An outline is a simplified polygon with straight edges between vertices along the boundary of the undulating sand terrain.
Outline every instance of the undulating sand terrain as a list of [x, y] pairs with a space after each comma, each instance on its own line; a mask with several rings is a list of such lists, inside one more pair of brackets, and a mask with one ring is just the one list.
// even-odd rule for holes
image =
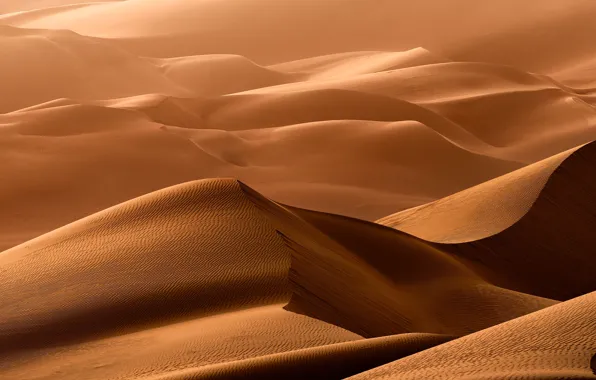
[[596, 379], [596, 45], [596, 1], [590, 0], [373, 0], [1, 0], [0, 9], [0, 379], [22, 380], [80, 379], [147, 380], [250, 379], [441, 379], [492, 380]]

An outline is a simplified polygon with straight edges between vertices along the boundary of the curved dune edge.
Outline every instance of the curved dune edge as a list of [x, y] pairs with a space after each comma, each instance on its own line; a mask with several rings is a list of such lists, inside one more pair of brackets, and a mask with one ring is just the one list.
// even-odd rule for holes
[[139, 380], [183, 380], [192, 379], [197, 380], [208, 379], [213, 380], [220, 379], [224, 380], [243, 379], [301, 379], [310, 378], [341, 379], [399, 358], [404, 357], [450, 340], [450, 337], [428, 334], [401, 334], [399, 335], [367, 339], [310, 348], [255, 358], [203, 367], [196, 369], [192, 368], [162, 375], [151, 376]]
[[192, 182], [164, 189], [118, 205], [51, 232], [0, 254], [0, 269], [3, 278], [0, 288], [4, 301], [0, 307], [3, 318], [0, 328], [1, 377], [26, 379], [32, 373], [51, 378], [58, 370], [63, 378], [106, 378], [168, 372], [173, 366], [183, 368], [201, 363], [205, 365], [361, 339], [358, 335], [327, 323], [282, 310], [291, 293], [287, 275], [292, 255], [267, 219], [245, 195], [236, 180], [207, 180]]
[[[494, 286], [450, 256], [419, 240], [403, 233], [368, 222], [339, 216], [283, 206], [270, 201], [242, 183], [243, 190], [271, 221], [293, 252], [289, 276], [293, 291], [292, 298], [286, 309], [311, 316], [345, 328], [365, 337], [371, 337], [416, 332], [463, 335], [554, 304], [553, 300], [524, 294]], [[471, 311], [472, 304], [475, 310], [486, 309], [485, 318], [476, 317]]]
[[[518, 168], [521, 164], [473, 153], [454, 144], [426, 124], [412, 121], [378, 122], [355, 120], [334, 120], [239, 131], [224, 131], [199, 124], [205, 121], [192, 106], [194, 102], [155, 96], [139, 96], [110, 102], [82, 103], [63, 99], [31, 109], [0, 116], [0, 158], [6, 163], [0, 170], [2, 175], [14, 179], [3, 186], [0, 196], [8, 204], [0, 218], [4, 227], [0, 233], [0, 249], [5, 249], [100, 210], [157, 189], [199, 178], [228, 177], [239, 178], [270, 198], [300, 207], [373, 220], [397, 208], [409, 208]], [[450, 157], [439, 163], [429, 160], [423, 149], [413, 149], [415, 145]], [[330, 152], [326, 139], [334, 139], [336, 151]], [[321, 165], [320, 156], [329, 157], [328, 165]], [[59, 176], [54, 175], [54, 167], [60, 167]], [[37, 196], [39, 189], [44, 189], [44, 197]]]
[[[468, 334], [553, 305], [556, 301], [514, 291], [491, 283], [473, 269], [426, 243], [399, 231], [365, 221], [284, 206], [267, 199], [241, 182], [230, 179], [193, 181], [145, 195], [90, 216], [11, 249], [0, 254], [0, 269], [3, 275], [0, 291], [5, 297], [0, 312], [6, 317], [0, 327], [0, 350], [10, 363], [7, 376], [36, 370], [48, 374], [59, 366], [69, 375], [78, 376], [90, 366], [99, 366], [98, 379], [117, 374], [156, 375], [172, 371], [169, 360], [179, 361], [182, 369], [199, 362], [204, 376], [233, 376], [246, 370], [265, 371], [264, 365], [273, 361], [272, 374], [286, 373], [296, 366], [315, 372], [326, 366], [303, 367], [294, 361], [311, 360], [293, 351], [321, 347], [304, 353], [318, 363], [345, 358], [343, 348], [328, 354], [324, 346], [372, 337], [409, 333], [440, 334], [421, 346], [407, 344], [408, 336], [395, 336], [398, 351], [363, 342], [348, 347], [360, 371], [367, 365], [389, 361], [389, 352], [412, 352], [457, 336]], [[130, 367], [100, 364], [124, 354], [122, 347], [128, 352]], [[38, 361], [40, 353], [51, 354], [55, 359]], [[368, 356], [369, 344], [377, 354]], [[268, 356], [288, 352], [283, 358]], [[244, 336], [241, 345], [234, 336]], [[340, 371], [341, 366], [326, 369]], [[263, 358], [250, 362], [255, 355]], [[207, 351], [211, 361], [204, 361]]]
[[596, 375], [592, 372], [590, 361], [596, 349], [596, 291], [577, 298], [525, 316], [455, 340], [350, 378], [356, 380], [389, 379], [481, 379], [485, 380], [510, 379], [596, 379]]
[[3, 277], [0, 290], [5, 300], [0, 309], [4, 321], [0, 328], [0, 351], [7, 352], [96, 338], [185, 318], [204, 316], [287, 301], [291, 295], [287, 279], [290, 262], [290, 253], [267, 220], [242, 193], [238, 184], [232, 180], [207, 180], [171, 187], [124, 203], [90, 216], [1, 253], [0, 260]]
[[[594, 179], [594, 166], [596, 162], [596, 143], [590, 143], [435, 202], [381, 219], [379, 223], [407, 232], [427, 241], [438, 243], [437, 248], [454, 255], [498, 284], [502, 281], [497, 273], [509, 267], [508, 287], [524, 292], [558, 300], [566, 300], [594, 290], [593, 274], [596, 264], [587, 254], [595, 243], [591, 232], [596, 222], [593, 216], [596, 211], [593, 195], [596, 190]], [[569, 271], [559, 271], [562, 261]]]
[[581, 147], [577, 147], [470, 188], [436, 201], [381, 218], [376, 223], [394, 228], [430, 242], [446, 244], [464, 243], [483, 239], [500, 233], [521, 220], [531, 209], [559, 167]]

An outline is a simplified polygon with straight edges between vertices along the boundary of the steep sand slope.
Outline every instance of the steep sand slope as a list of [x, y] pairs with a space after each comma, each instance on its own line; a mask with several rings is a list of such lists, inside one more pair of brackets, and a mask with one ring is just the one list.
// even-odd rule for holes
[[[4, 299], [1, 307], [0, 344], [3, 359], [0, 367], [8, 378], [52, 378], [60, 373], [76, 378], [150, 375], [193, 366], [200, 366], [357, 339], [358, 335], [319, 321], [287, 312], [277, 303], [289, 300], [291, 292], [288, 279], [291, 253], [269, 222], [245, 195], [235, 180], [213, 180], [187, 183], [138, 198], [73, 223], [0, 254], [0, 266], [3, 280], [0, 286]], [[412, 345], [425, 344], [421, 341], [413, 340]], [[90, 367], [97, 368], [92, 374], [87, 371]]]
[[[424, 332], [461, 335], [555, 304], [552, 300], [527, 295], [492, 286], [466, 267], [442, 252], [412, 237], [394, 230], [363, 221], [276, 205], [244, 185], [245, 190], [271, 220], [293, 251], [290, 278], [295, 292], [287, 309], [316, 317], [344, 327], [364, 336], [377, 336], [410, 332]], [[490, 310], [484, 319], [470, 313], [470, 308]]]
[[[596, 143], [590, 143], [432, 203], [386, 217], [377, 222], [406, 232], [425, 240], [444, 244], [436, 245], [440, 249], [453, 254], [489, 275], [509, 267], [508, 285], [518, 290], [550, 298], [562, 300], [581, 295], [594, 289], [593, 275], [596, 265], [589, 253], [596, 242], [593, 236], [595, 205], [592, 197], [596, 187], [594, 180], [594, 166], [596, 162]], [[571, 271], [560, 271], [562, 260]]]
[[[0, 363], [3, 374], [27, 379], [30, 373], [49, 378], [56, 375], [89, 378], [88, 368], [93, 367], [95, 378], [122, 376], [185, 376], [230, 376], [240, 373], [267, 373], [273, 377], [301, 367], [297, 374], [320, 373], [345, 376], [449, 340], [452, 336], [470, 333], [555, 304], [557, 302], [495, 286], [450, 256], [409, 235], [368, 222], [288, 207], [274, 203], [236, 180], [206, 180], [186, 183], [143, 196], [90, 216], [0, 254], [0, 267], [3, 277], [0, 290], [6, 297], [0, 312], [5, 317], [0, 327], [0, 349], [5, 360]], [[415, 333], [419, 335], [394, 336], [355, 345], [332, 346], [316, 350], [294, 351], [370, 337], [392, 335], [398, 333]], [[338, 363], [344, 358], [353, 358], [353, 366], [324, 366], [323, 362]], [[125, 363], [116, 359], [126, 355]]]
[[596, 293], [591, 293], [586, 295], [453, 341], [409, 357], [350, 378], [355, 380], [366, 379], [475, 379], [495, 380], [500, 379], [580, 379], [584, 380], [596, 378], [590, 363], [596, 349]]

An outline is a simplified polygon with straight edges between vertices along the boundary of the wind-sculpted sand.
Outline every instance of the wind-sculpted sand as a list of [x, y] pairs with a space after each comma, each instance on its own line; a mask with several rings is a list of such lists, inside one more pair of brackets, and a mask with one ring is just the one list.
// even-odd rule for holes
[[8, 0], [0, 3], [0, 352], [0, 379], [116, 379], [125, 380], [250, 379], [531, 379], [596, 379], [596, 255], [596, 62], [591, 35], [596, 34], [596, 4], [591, 0], [472, 1], [266, 0]]

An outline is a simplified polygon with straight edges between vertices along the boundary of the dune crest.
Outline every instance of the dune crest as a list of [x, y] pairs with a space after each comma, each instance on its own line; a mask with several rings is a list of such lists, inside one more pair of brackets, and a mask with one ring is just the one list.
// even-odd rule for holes
[[[494, 273], [504, 268], [512, 268], [508, 280], [516, 284], [514, 289], [549, 298], [564, 300], [587, 293], [594, 288], [593, 275], [596, 265], [589, 253], [595, 242], [591, 231], [594, 223], [594, 204], [592, 195], [596, 189], [593, 178], [596, 159], [596, 144], [590, 143], [545, 160], [432, 203], [383, 218], [378, 223], [390, 226], [432, 242], [440, 249], [452, 254], [486, 273]], [[574, 270], [562, 273], [558, 270], [562, 261]]]
[[[270, 351], [253, 351], [252, 358], [311, 347], [301, 343], [307, 331], [317, 331], [312, 347], [370, 337], [409, 333], [430, 333], [428, 341], [422, 336], [424, 348], [555, 304], [555, 301], [528, 295], [492, 285], [471, 269], [429, 245], [403, 233], [367, 222], [288, 207], [272, 202], [236, 180], [207, 180], [186, 183], [137, 198], [83, 219], [4, 252], [0, 256], [3, 273], [2, 294], [15, 294], [1, 311], [7, 317], [0, 332], [0, 347], [3, 352], [43, 372], [52, 370], [53, 364], [34, 360], [36, 352], [48, 352], [57, 342], [72, 348], [77, 363], [88, 365], [118, 352], [111, 347], [158, 339], [194, 325], [205, 333], [238, 322], [240, 329], [271, 319], [264, 327], [279, 322], [280, 334], [303, 337], [294, 344], [277, 345], [272, 341]], [[168, 361], [150, 359], [159, 352], [141, 349], [132, 367], [160, 373]], [[221, 346], [221, 359], [203, 364], [210, 365], [238, 359], [235, 346]], [[397, 335], [399, 350], [412, 353], [420, 340], [404, 341]], [[378, 363], [392, 359], [381, 351], [362, 363]], [[490, 318], [465, 317], [470, 311], [485, 309]], [[172, 341], [165, 346], [194, 345], [185, 339]], [[255, 332], [254, 338], [245, 338], [244, 344], [255, 345], [261, 333]], [[83, 356], [75, 352], [91, 346], [100, 347]], [[117, 367], [112, 374], [130, 371], [129, 367]], [[361, 250], [367, 246], [378, 253], [372, 255]], [[344, 355], [329, 348], [328, 356]], [[213, 371], [237, 371], [225, 366]], [[310, 370], [322, 371], [315, 362]], [[205, 336], [192, 338], [205, 343]], [[198, 351], [208, 353], [210, 345]], [[72, 373], [83, 370], [75, 365]]]

